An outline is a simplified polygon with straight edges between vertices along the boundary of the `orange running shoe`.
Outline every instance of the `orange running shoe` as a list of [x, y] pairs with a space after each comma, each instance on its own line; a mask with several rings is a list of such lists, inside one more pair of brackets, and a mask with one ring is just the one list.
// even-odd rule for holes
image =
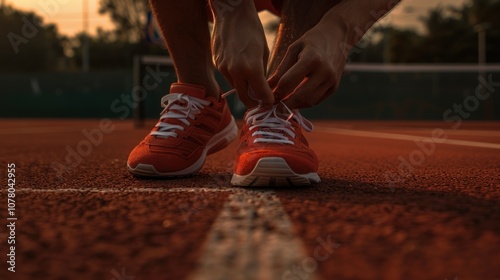
[[310, 149], [307, 141], [302, 134], [301, 127], [308, 131], [312, 131], [313, 127], [311, 123], [301, 116], [298, 110], [290, 110], [281, 102], [270, 109], [255, 108], [247, 112], [245, 116], [246, 123], [243, 128], [240, 137], [240, 144], [237, 155], [235, 171], [231, 183], [236, 186], [258, 187], [267, 186], [304, 186], [320, 182], [317, 172], [319, 163], [316, 154]]
[[169, 177], [186, 176], [195, 174], [202, 168], [207, 155], [214, 153], [224, 148], [237, 137], [238, 129], [227, 105], [226, 99], [222, 98], [218, 101], [212, 97], [205, 97], [205, 91], [204, 87], [188, 84], [175, 83], [171, 85], [170, 93], [162, 98], [162, 104], [164, 108], [159, 121], [150, 133], [139, 145], [135, 147], [129, 156], [127, 164], [128, 169], [133, 175], [151, 177]]

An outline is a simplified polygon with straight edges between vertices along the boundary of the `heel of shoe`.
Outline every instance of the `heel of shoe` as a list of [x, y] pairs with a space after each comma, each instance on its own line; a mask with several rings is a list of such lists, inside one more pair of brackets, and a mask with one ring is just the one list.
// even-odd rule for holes
[[215, 153], [225, 148], [226, 147], [237, 138], [238, 134], [238, 128], [235, 121], [233, 117], [231, 117], [231, 121], [227, 127], [223, 130], [217, 134], [213, 136], [213, 137], [209, 142], [207, 146], [208, 149], [207, 154], [208, 155]]

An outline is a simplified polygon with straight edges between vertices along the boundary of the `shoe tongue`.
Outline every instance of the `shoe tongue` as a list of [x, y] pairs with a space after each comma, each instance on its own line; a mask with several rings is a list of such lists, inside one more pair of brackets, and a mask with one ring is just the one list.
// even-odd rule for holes
[[[176, 93], [188, 95], [192, 97], [193, 97], [201, 99], [205, 99], [205, 88], [201, 86], [194, 85], [181, 83], [173, 83], [170, 89], [170, 93]], [[165, 118], [160, 120], [161, 122], [176, 125], [184, 126], [186, 124], [185, 123], [175, 118]], [[182, 115], [184, 112], [176, 110], [171, 110], [171, 111]], [[182, 105], [180, 106], [186, 106], [184, 105], [180, 104]], [[154, 129], [157, 130], [159, 129]]]
[[200, 99], [205, 99], [206, 95], [206, 93], [205, 88], [201, 86], [188, 84], [180, 83], [173, 83], [170, 89], [170, 93], [180, 93], [184, 94]]
[[[287, 138], [290, 138], [290, 135], [283, 130], [282, 129], [278, 129], [274, 127], [261, 127], [260, 130], [263, 131], [268, 132], [272, 132], [283, 136]], [[283, 114], [277, 114], [279, 118], [283, 119], [281, 120], [286, 120], [288, 116]], [[293, 125], [288, 126], [284, 124], [283, 124], [282, 128], [287, 128], [288, 130], [292, 130]], [[275, 137], [265, 136], [267, 137], [265, 138], [277, 138]], [[293, 120], [289, 120], [292, 122], [293, 122]]]
[[288, 134], [287, 134], [282, 130], [274, 128], [261, 128], [261, 131], [271, 132], [275, 133], [288, 137]]

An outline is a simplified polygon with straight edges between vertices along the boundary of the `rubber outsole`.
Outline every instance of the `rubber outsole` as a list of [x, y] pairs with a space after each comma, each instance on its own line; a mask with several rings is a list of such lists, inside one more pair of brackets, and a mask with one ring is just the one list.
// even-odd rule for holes
[[294, 172], [283, 158], [279, 157], [266, 157], [259, 160], [253, 170], [247, 175], [242, 175], [234, 174], [231, 180], [231, 184], [235, 186], [252, 187], [289, 187], [308, 186], [314, 183], [319, 183], [321, 180], [317, 173], [314, 172], [305, 174], [298, 174]]
[[127, 168], [129, 172], [138, 177], [159, 178], [180, 178], [192, 176], [198, 173], [204, 165], [207, 155], [218, 151], [226, 147], [238, 137], [238, 128], [233, 117], [232, 118], [230, 124], [223, 130], [211, 138], [204, 150], [201, 157], [194, 163], [190, 166], [182, 170], [173, 172], [159, 172], [153, 165], [140, 163], [134, 168], [127, 163]]

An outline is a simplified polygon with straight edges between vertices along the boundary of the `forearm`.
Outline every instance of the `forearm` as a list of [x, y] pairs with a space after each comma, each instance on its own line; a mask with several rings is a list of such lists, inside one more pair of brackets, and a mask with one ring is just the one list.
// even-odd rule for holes
[[328, 11], [318, 24], [325, 28], [336, 30], [341, 33], [344, 37], [343, 39], [346, 44], [352, 46], [356, 44], [374, 23], [383, 17], [397, 5], [401, 0], [344, 0], [329, 11]]

